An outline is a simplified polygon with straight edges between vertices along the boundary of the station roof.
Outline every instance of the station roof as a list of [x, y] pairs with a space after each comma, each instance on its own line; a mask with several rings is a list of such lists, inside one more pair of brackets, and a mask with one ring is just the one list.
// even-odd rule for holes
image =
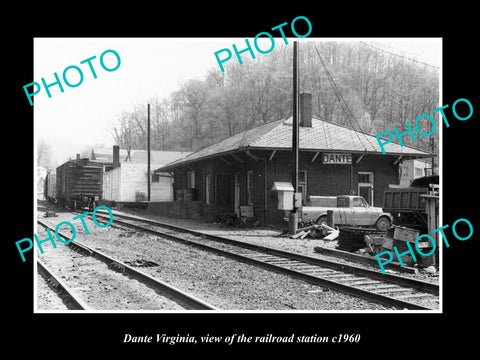
[[[292, 117], [287, 118], [265, 124], [237, 134], [198, 151], [190, 154], [155, 171], [169, 171], [178, 166], [203, 159], [227, 154], [245, 150], [290, 150], [292, 145]], [[342, 126], [317, 119], [312, 117], [312, 127], [299, 127], [299, 151], [317, 151], [382, 154], [380, 147], [375, 136], [356, 131]], [[403, 146], [392, 142], [384, 146], [387, 155], [406, 156], [417, 158], [432, 156], [428, 153], [408, 146]]]
[[[161, 151], [151, 150], [151, 164], [163, 165], [168, 164], [182, 158], [191, 153], [192, 152], [166, 151]], [[130, 162], [138, 164], [147, 164], [148, 158], [147, 150], [142, 150], [130, 149], [130, 158], [127, 158], [128, 152], [126, 149], [119, 149], [119, 157], [120, 163], [126, 162]], [[104, 163], [113, 163], [113, 148], [93, 148], [91, 158]]]

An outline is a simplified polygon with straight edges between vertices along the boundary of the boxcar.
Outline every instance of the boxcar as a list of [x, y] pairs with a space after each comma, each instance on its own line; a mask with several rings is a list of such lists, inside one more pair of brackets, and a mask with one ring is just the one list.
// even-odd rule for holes
[[93, 161], [87, 158], [68, 161], [56, 169], [56, 194], [57, 200], [61, 205], [65, 205], [74, 208], [87, 206], [91, 197], [94, 196], [96, 201], [102, 200], [103, 182], [103, 164], [99, 162]]
[[56, 171], [51, 169], [47, 171], [47, 174], [45, 179], [44, 188], [44, 196], [47, 201], [52, 202], [56, 202]]

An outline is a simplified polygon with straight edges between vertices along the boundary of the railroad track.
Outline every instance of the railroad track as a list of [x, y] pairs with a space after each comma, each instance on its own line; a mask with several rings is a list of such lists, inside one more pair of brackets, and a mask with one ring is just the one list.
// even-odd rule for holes
[[[318, 285], [330, 288], [398, 309], [423, 310], [438, 309], [439, 285], [391, 274], [385, 274], [364, 268], [328, 260], [321, 259], [286, 251], [243, 242], [179, 227], [148, 219], [115, 213], [113, 224], [135, 229], [189, 245], [214, 253], [300, 279]], [[111, 217], [97, 210], [96, 215], [97, 220], [103, 218], [108, 221]]]
[[[129, 278], [132, 278], [156, 291], [159, 294], [173, 301], [178, 304], [183, 308], [189, 310], [218, 310], [217, 308], [199, 299], [138, 270], [131, 266], [91, 248], [80, 242], [75, 240], [67, 244], [76, 251], [84, 255], [89, 256], [106, 264], [109, 269], [121, 273]], [[56, 290], [63, 293], [72, 300], [75, 308], [79, 310], [91, 310], [91, 308], [73, 291], [50, 270], [43, 263], [38, 260], [37, 263], [39, 272], [46, 278], [48, 283]], [[37, 219], [38, 224], [55, 232], [56, 229]], [[58, 235], [67, 240], [72, 237], [58, 231]]]
[[91, 310], [89, 306], [69, 287], [56, 275], [53, 272], [48, 266], [41, 261], [37, 259], [37, 272], [42, 275], [49, 285], [52, 288], [63, 298], [71, 304], [73, 310]]

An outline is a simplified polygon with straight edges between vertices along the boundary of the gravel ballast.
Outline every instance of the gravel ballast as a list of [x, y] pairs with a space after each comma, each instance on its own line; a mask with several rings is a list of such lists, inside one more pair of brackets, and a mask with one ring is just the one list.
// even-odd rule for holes
[[[319, 246], [333, 249], [337, 246], [337, 241], [326, 241], [308, 238], [302, 239], [290, 239], [288, 235], [281, 235], [281, 229], [265, 228], [240, 228], [228, 227], [221, 223], [204, 222], [193, 219], [177, 219], [148, 214], [141, 210], [134, 211], [125, 211], [126, 214], [138, 216], [169, 224], [203, 232], [214, 235], [245, 242], [292, 252], [298, 253], [316, 258], [335, 261], [362, 267], [380, 272], [380, 267], [377, 265], [374, 266], [352, 261], [341, 257], [335, 257], [315, 252], [314, 248]], [[406, 272], [399, 272], [388, 270], [388, 272], [411, 278], [438, 284], [439, 282], [439, 274], [434, 275], [423, 272], [413, 274]]]
[[[373, 302], [309, 283], [251, 265], [246, 264], [153, 235], [114, 225], [104, 228], [97, 227], [90, 218], [85, 217], [85, 222], [91, 234], [86, 235], [80, 220], [71, 221], [76, 213], [59, 210], [54, 205], [46, 204], [47, 209], [59, 212], [57, 217], [43, 218], [45, 207], [39, 207], [38, 218], [54, 226], [62, 221], [68, 221], [76, 225], [77, 235], [76, 240], [130, 265], [141, 267], [140, 270], [223, 310], [276, 311], [304, 310], [309, 311], [348, 311], [395, 310]], [[219, 224], [203, 223], [199, 221], [161, 218], [157, 216], [148, 216], [148, 218], [235, 239], [318, 257], [324, 256], [313, 252], [313, 247], [318, 246], [319, 240], [295, 240], [278, 237], [279, 231], [271, 229], [237, 229], [231, 230]], [[149, 310], [153, 309], [140, 302], [137, 306], [126, 307], [118, 298], [124, 295], [117, 295], [110, 298], [103, 297], [102, 309], [124, 309]], [[57, 249], [48, 248], [40, 258], [54, 257], [59, 248], [67, 246], [58, 242]], [[76, 276], [82, 277], [88, 266], [79, 266]], [[104, 270], [96, 270], [98, 278], [102, 276]], [[39, 287], [38, 300], [44, 289]], [[38, 304], [40, 310], [43, 303], [39, 299]], [[149, 298], [151, 294], [146, 293], [145, 298]], [[145, 216], [137, 211], [136, 215]]]
[[[44, 212], [38, 211], [39, 218], [54, 226], [62, 221], [70, 221], [76, 226], [77, 234], [76, 239], [121, 261], [133, 264], [155, 264], [156, 266], [141, 267], [141, 271], [145, 272], [156, 278], [195, 296], [223, 310], [386, 310], [384, 306], [326, 288], [314, 285], [250, 265], [242, 263], [152, 235], [114, 227], [98, 228], [91, 219], [84, 218], [91, 235], [86, 235], [80, 220], [71, 221], [77, 214], [69, 212], [59, 212], [57, 217], [43, 218]], [[121, 297], [129, 295], [112, 292], [111, 296], [102, 296], [102, 309], [124, 309], [149, 310], [153, 308], [139, 300], [138, 306], [126, 306]], [[102, 269], [89, 270], [88, 264], [81, 264], [72, 274], [64, 275], [83, 279], [88, 272], [94, 273], [104, 287], [112, 286]], [[57, 249], [45, 248], [45, 254], [39, 255], [45, 262], [53, 263], [56, 259], [63, 264], [67, 261], [60, 252], [70, 251], [63, 243], [58, 243]], [[96, 292], [83, 282], [76, 287], [86, 287], [89, 293]], [[143, 296], [148, 299], [157, 294], [150, 294], [148, 287]], [[39, 235], [45, 233], [39, 229]], [[37, 304], [41, 310], [41, 301]], [[78, 257], [85, 256], [74, 253]]]

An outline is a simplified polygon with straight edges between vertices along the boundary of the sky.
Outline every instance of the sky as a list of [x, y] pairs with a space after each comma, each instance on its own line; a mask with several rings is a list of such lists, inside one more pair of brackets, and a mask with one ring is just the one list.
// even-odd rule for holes
[[[203, 80], [210, 69], [220, 70], [213, 53], [226, 47], [231, 49], [234, 42], [240, 50], [245, 42], [245, 38], [207, 38], [203, 39], [165, 38], [35, 38], [34, 43], [34, 81], [40, 83], [43, 77], [48, 85], [55, 81], [54, 72], [58, 74], [64, 88], [63, 94], [57, 85], [50, 86], [51, 99], [43, 87], [38, 94], [34, 96], [34, 111], [35, 141], [46, 141], [50, 146], [50, 157], [58, 166], [93, 144], [102, 144], [108, 147], [114, 145], [112, 130], [121, 112], [133, 110], [134, 106], [148, 103], [149, 99], [156, 97], [161, 98], [167, 97], [181, 86], [182, 82], [192, 79]], [[374, 38], [353, 38], [344, 40], [359, 40], [383, 50], [418, 60], [436, 66], [441, 67], [441, 38], [408, 38], [404, 39]], [[101, 67], [99, 59], [102, 53], [107, 50], [114, 50], [120, 55], [121, 63], [117, 70], [108, 72]], [[76, 87], [67, 87], [62, 78], [64, 69], [72, 65], [78, 66], [82, 71], [84, 77], [82, 83]], [[283, 46], [291, 46], [293, 40], [310, 41], [341, 40], [337, 39], [310, 38], [298, 39], [288, 38], [289, 44], [284, 45], [282, 38], [275, 38], [275, 49]], [[112, 68], [117, 64], [113, 53], [107, 53], [104, 58], [106, 66]], [[80, 61], [96, 56], [91, 62], [98, 77], [94, 79], [87, 63], [80, 64]], [[67, 72], [67, 79], [72, 83], [77, 83], [79, 79], [76, 71], [72, 69]], [[256, 56], [269, 56], [257, 53]], [[26, 105], [30, 104], [25, 96]], [[231, 61], [238, 61], [233, 56]]]

